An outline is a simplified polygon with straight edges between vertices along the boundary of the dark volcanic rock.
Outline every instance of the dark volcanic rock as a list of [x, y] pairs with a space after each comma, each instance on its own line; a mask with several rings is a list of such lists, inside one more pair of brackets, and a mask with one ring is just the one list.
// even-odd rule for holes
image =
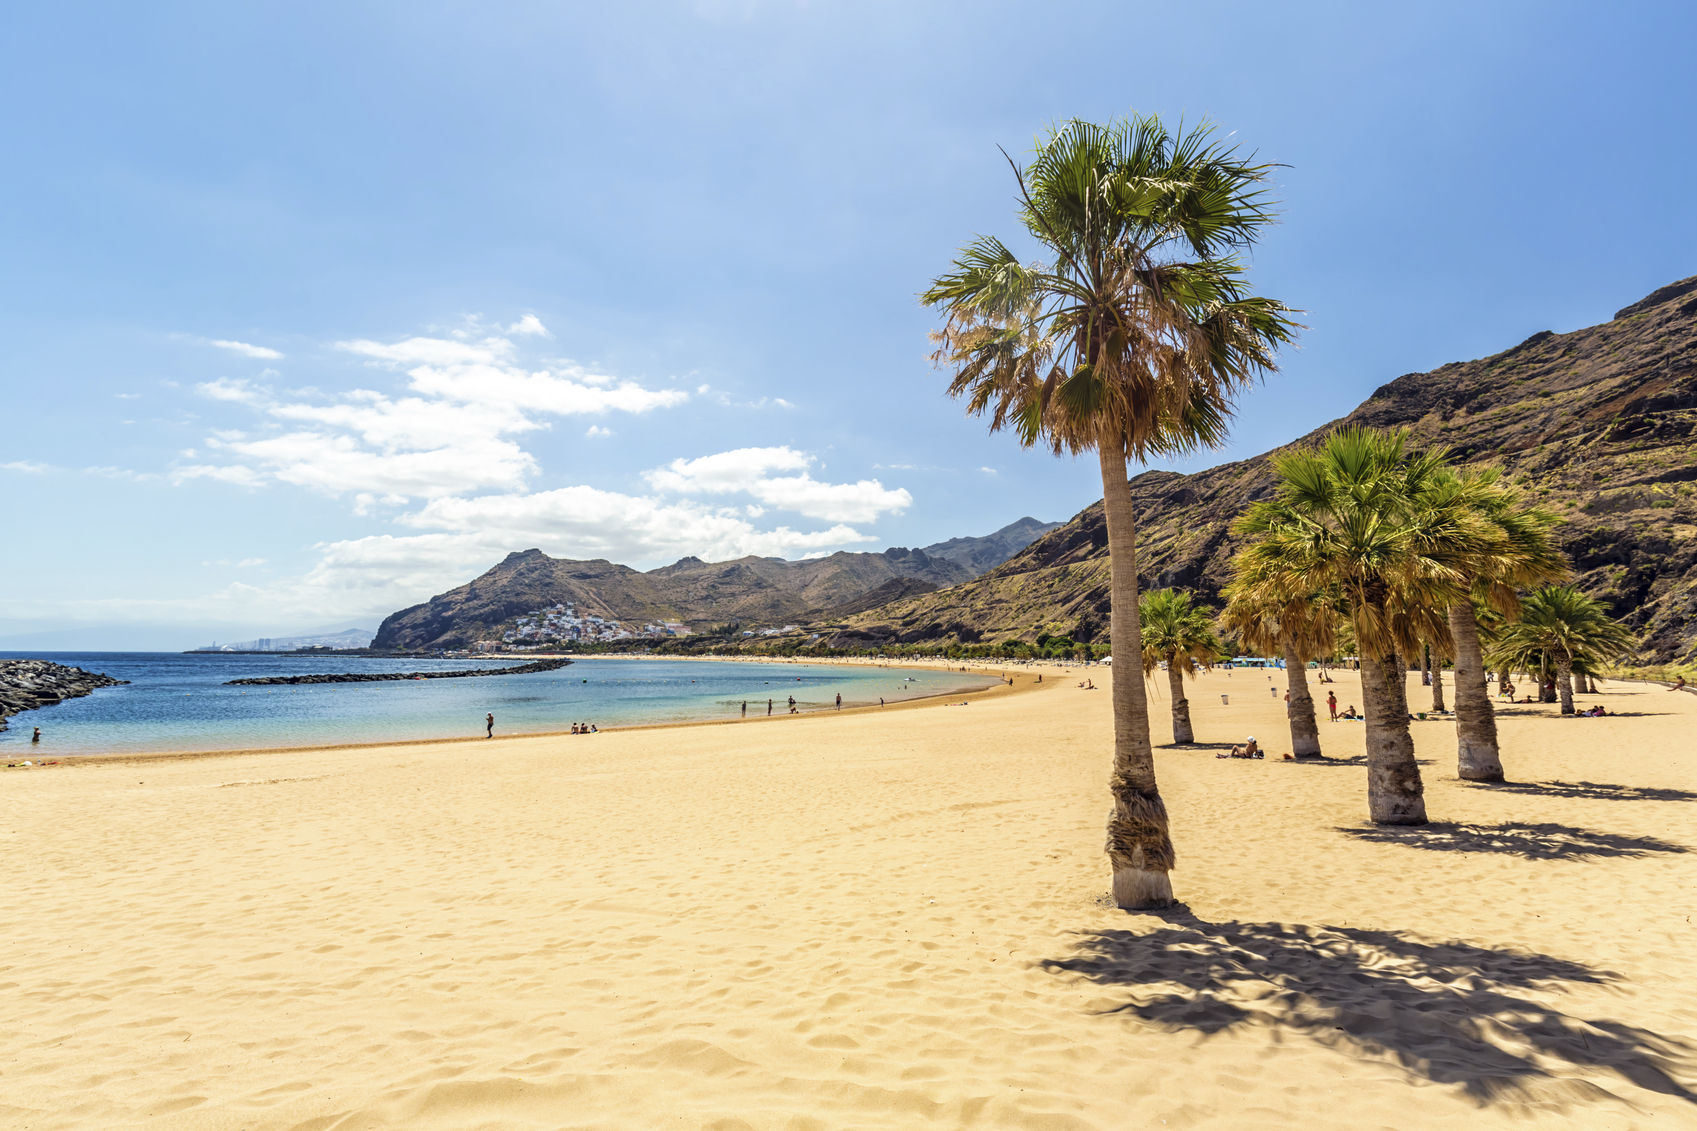
[[[1645, 641], [1647, 654], [1663, 662], [1697, 647], [1697, 276], [1660, 289], [1602, 325], [1560, 335], [1546, 330], [1497, 355], [1396, 378], [1347, 415], [1290, 444], [1310, 446], [1340, 424], [1409, 428], [1417, 444], [1446, 447], [1457, 464], [1497, 464], [1563, 520], [1557, 534], [1584, 590], [1606, 601]], [[951, 630], [957, 624], [996, 640], [1073, 632], [1086, 615], [1108, 616], [1106, 536], [1099, 502], [997, 568], [966, 584], [878, 608], [855, 618], [832, 638], [842, 646], [869, 646], [862, 641], [967, 639]], [[1130, 480], [1138, 510], [1139, 586], [1187, 588], [1216, 608], [1238, 543], [1228, 528], [1250, 501], [1267, 497], [1275, 487], [1269, 457], [1276, 452], [1191, 475], [1152, 470]]]
[[6, 729], [6, 718], [23, 711], [56, 704], [66, 699], [89, 695], [96, 689], [125, 684], [129, 682], [81, 669], [38, 660], [0, 660], [0, 730]]
[[428, 671], [405, 673], [368, 673], [312, 674], [292, 676], [254, 677], [226, 681], [225, 685], [271, 685], [322, 684], [457, 678], [526, 674], [556, 670], [572, 664], [572, 660], [563, 658], [543, 660], [521, 665], [496, 669], [474, 669], [450, 671]]

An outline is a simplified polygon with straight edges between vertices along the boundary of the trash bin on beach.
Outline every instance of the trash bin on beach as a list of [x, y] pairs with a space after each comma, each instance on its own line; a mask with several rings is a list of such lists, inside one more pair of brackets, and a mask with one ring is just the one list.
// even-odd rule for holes
[[1227, 694], [1221, 694], [1222, 705], [1229, 705], [1229, 698]]

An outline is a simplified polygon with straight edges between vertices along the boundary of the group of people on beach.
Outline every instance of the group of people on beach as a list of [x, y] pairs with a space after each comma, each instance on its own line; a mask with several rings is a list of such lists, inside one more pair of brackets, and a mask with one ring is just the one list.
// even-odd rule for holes
[[1326, 700], [1331, 720], [1335, 722], [1340, 719], [1358, 721], [1362, 718], [1353, 704], [1346, 707], [1341, 713], [1338, 708], [1338, 702], [1335, 692], [1329, 692]]
[[571, 730], [571, 734], [588, 734], [599, 733], [597, 728], [591, 723], [586, 722], [582, 723], [574, 723]]

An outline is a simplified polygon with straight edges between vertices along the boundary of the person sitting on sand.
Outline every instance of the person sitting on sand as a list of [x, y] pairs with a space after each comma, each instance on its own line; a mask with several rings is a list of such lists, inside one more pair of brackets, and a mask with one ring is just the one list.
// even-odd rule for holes
[[1666, 690], [1672, 691], [1685, 689], [1686, 685], [1686, 678], [1682, 675], [1678, 675], [1675, 683]]
[[598, 733], [598, 730], [595, 725], [591, 723], [589, 727], [588, 733]]
[[1351, 703], [1339, 717], [1346, 720], [1359, 721], [1361, 717], [1355, 706]]
[[579, 734], [579, 724], [574, 722], [571, 727], [570, 734], [575, 735]]
[[1249, 759], [1264, 758], [1264, 754], [1259, 747], [1256, 739], [1252, 736], [1248, 736], [1245, 743], [1241, 745], [1233, 745], [1229, 757]]
[[1514, 702], [1515, 687], [1511, 682], [1505, 679], [1500, 685], [1498, 694], [1500, 698], [1507, 698], [1510, 702]]

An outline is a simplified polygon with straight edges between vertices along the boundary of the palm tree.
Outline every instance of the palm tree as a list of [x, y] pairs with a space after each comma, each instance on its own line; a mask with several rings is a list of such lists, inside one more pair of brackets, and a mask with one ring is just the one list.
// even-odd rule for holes
[[1189, 594], [1168, 588], [1151, 592], [1140, 600], [1140, 613], [1143, 673], [1147, 678], [1164, 661], [1168, 666], [1174, 744], [1195, 742], [1183, 680], [1185, 675], [1195, 675], [1205, 668], [1211, 668], [1220, 654], [1220, 642], [1213, 632], [1207, 612], [1193, 605]]
[[1434, 487], [1438, 506], [1460, 499], [1471, 499], [1477, 516], [1486, 523], [1492, 536], [1489, 545], [1465, 569], [1470, 579], [1468, 595], [1449, 606], [1447, 621], [1454, 652], [1458, 761], [1458, 775], [1465, 781], [1500, 781], [1504, 780], [1493, 707], [1488, 690], [1480, 636], [1480, 608], [1509, 619], [1520, 614], [1518, 588], [1563, 579], [1569, 571], [1550, 534], [1558, 519], [1546, 510], [1525, 505], [1518, 491], [1504, 480], [1498, 468], [1485, 468], [1446, 475]]
[[1422, 784], [1408, 725], [1405, 655], [1412, 655], [1422, 639], [1441, 638], [1443, 611], [1466, 590], [1462, 566], [1486, 539], [1464, 496], [1437, 507], [1430, 502], [1443, 468], [1443, 452], [1408, 452], [1405, 432], [1344, 428], [1330, 434], [1319, 449], [1283, 452], [1272, 460], [1280, 481], [1276, 498], [1252, 505], [1234, 528], [1255, 538], [1238, 556], [1238, 582], [1256, 601], [1295, 601], [1318, 589], [1338, 591], [1359, 645], [1368, 763], [1369, 813], [1375, 823], [1409, 825], [1427, 822]]
[[[1112, 652], [1121, 657], [1141, 652], [1133, 503], [1128, 484], [1127, 462], [1219, 445], [1236, 394], [1274, 366], [1275, 351], [1297, 327], [1284, 304], [1248, 294], [1237, 254], [1248, 250], [1273, 218], [1262, 183], [1270, 168], [1218, 142], [1209, 123], [1174, 136], [1154, 117], [1133, 117], [1101, 126], [1074, 120], [1053, 129], [1023, 171], [1015, 167], [1024, 229], [1042, 249], [1043, 261], [1024, 265], [1001, 240], [975, 238], [921, 297], [947, 314], [934, 359], [954, 369], [949, 393], [966, 399], [970, 414], [991, 413], [990, 430], [1012, 429], [1026, 447], [1042, 442], [1057, 454], [1096, 451], [1102, 481], [1110, 563]], [[1115, 739], [1107, 845], [1116, 902], [1126, 908], [1170, 905], [1173, 849], [1155, 775], [1143, 680], [1121, 677], [1112, 681]]]
[[1498, 654], [1507, 661], [1554, 667], [1562, 715], [1574, 714], [1572, 675], [1577, 663], [1585, 667], [1616, 661], [1636, 650], [1636, 639], [1626, 627], [1609, 617], [1605, 608], [1599, 601], [1569, 586], [1547, 586], [1521, 599], [1521, 619], [1505, 629], [1498, 641]]
[[1316, 592], [1285, 602], [1257, 602], [1253, 593], [1236, 580], [1222, 590], [1227, 602], [1220, 621], [1227, 632], [1236, 634], [1249, 648], [1262, 655], [1280, 654], [1285, 660], [1288, 693], [1287, 716], [1292, 738], [1292, 754], [1297, 758], [1322, 756], [1315, 708], [1306, 677], [1307, 660], [1330, 655], [1338, 648], [1335, 602]]

